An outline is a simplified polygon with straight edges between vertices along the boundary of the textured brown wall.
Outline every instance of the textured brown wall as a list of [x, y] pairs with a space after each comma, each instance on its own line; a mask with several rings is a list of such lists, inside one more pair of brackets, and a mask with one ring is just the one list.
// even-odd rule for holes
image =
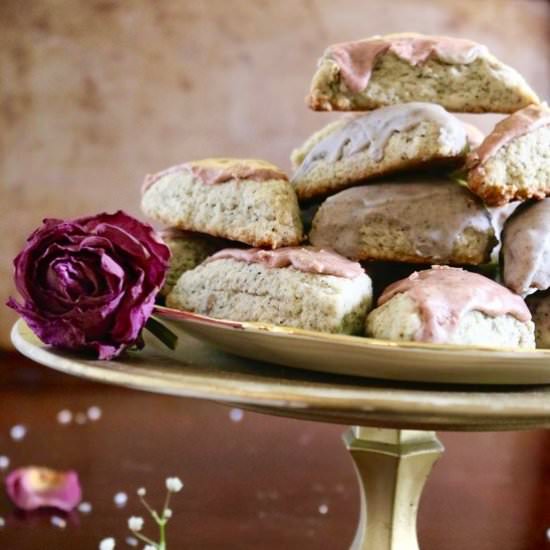
[[[42, 0], [0, 0], [0, 299], [3, 303], [11, 288], [11, 259], [23, 244], [25, 236], [46, 216], [66, 217], [122, 208], [137, 215], [140, 183], [144, 174], [187, 159], [227, 155], [266, 158], [288, 169], [290, 148], [332, 116], [308, 112], [303, 101], [316, 60], [329, 43], [381, 33], [406, 30], [463, 36], [487, 43], [494, 53], [522, 72], [542, 97], [550, 97], [550, 3], [537, 0], [349, 0], [334, 2], [330, 0], [149, 0]], [[7, 330], [14, 316], [3, 306], [0, 310], [0, 344], [7, 344]], [[480, 125], [489, 127], [490, 123], [484, 116]]]

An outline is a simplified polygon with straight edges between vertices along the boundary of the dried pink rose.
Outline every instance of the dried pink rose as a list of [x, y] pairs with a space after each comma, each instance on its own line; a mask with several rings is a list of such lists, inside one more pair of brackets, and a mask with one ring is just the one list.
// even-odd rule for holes
[[11, 298], [7, 304], [17, 311], [44, 343], [63, 348], [79, 350], [84, 349], [93, 350], [100, 359], [111, 359], [138, 340], [142, 329], [152, 312], [155, 298], [165, 279], [170, 252], [152, 227], [119, 211], [113, 214], [106, 213], [70, 221], [48, 219], [30, 236], [24, 249], [14, 260], [16, 286], [23, 299], [22, 305]]
[[13, 470], [5, 479], [6, 490], [10, 499], [16, 507], [28, 511], [43, 507], [53, 507], [68, 512], [75, 508], [81, 500], [82, 496], [81, 489], [77, 473], [73, 471], [62, 472], [43, 467], [30, 466]]

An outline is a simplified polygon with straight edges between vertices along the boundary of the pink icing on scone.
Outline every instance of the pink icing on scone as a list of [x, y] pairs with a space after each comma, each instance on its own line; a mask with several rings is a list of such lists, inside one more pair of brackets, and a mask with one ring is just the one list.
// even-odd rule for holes
[[396, 282], [386, 288], [378, 300], [378, 305], [381, 306], [397, 294], [404, 293], [416, 303], [422, 320], [422, 326], [417, 337], [417, 341], [437, 342], [444, 343], [465, 314], [476, 310], [492, 317], [510, 315], [522, 322], [531, 320], [531, 315], [523, 299], [497, 283], [481, 275], [469, 272], [462, 269], [443, 266], [434, 266], [430, 269], [413, 273], [407, 278]]
[[533, 131], [539, 128], [550, 124], [550, 109], [545, 105], [531, 105], [518, 111], [497, 123], [493, 130], [476, 150], [469, 154], [467, 161], [468, 168], [473, 168], [483, 163], [497, 152], [502, 147], [514, 139]]
[[201, 181], [204, 185], [211, 185], [223, 183], [233, 180], [253, 180], [257, 181], [278, 180], [288, 180], [286, 174], [273, 165], [266, 162], [253, 160], [225, 159], [210, 159], [203, 161], [193, 161], [171, 167], [156, 174], [146, 176], [142, 189], [142, 194], [146, 192], [152, 185], [162, 178], [171, 174], [188, 172]]
[[273, 250], [265, 250], [257, 248], [247, 249], [225, 249], [216, 253], [205, 261], [209, 262], [224, 259], [232, 259], [249, 263], [259, 263], [274, 268], [292, 267], [302, 272], [320, 274], [352, 279], [364, 274], [364, 271], [359, 263], [351, 261], [333, 252], [311, 247], [286, 247]]
[[372, 71], [379, 56], [390, 51], [403, 60], [414, 66], [424, 63], [432, 57], [449, 64], [468, 64], [473, 62], [481, 55], [487, 52], [486, 47], [469, 40], [446, 37], [431, 36], [409, 33], [402, 33], [383, 37], [379, 36], [359, 41], [336, 44], [327, 49], [325, 56], [334, 60], [338, 65], [342, 79], [350, 90], [355, 93], [360, 92], [368, 86]]

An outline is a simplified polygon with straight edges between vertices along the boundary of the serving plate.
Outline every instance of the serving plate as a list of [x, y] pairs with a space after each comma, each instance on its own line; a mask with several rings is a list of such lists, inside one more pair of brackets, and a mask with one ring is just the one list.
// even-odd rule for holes
[[550, 384], [550, 350], [536, 350], [498, 349], [473, 346], [444, 345], [409, 342], [394, 342], [363, 337], [331, 334], [253, 322], [240, 322], [216, 319], [190, 312], [157, 306], [154, 313], [156, 318], [169, 326], [176, 334], [183, 331], [226, 352], [248, 358], [291, 367], [335, 374], [415, 382], [470, 384], [512, 384], [517, 385]]

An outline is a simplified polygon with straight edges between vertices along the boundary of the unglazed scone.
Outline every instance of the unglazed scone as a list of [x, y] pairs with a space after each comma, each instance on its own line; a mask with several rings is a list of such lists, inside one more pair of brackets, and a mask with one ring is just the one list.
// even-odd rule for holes
[[538, 292], [526, 298], [526, 302], [532, 314], [535, 327], [535, 335], [537, 348], [550, 348], [550, 292]]
[[274, 248], [299, 244], [302, 239], [302, 227], [296, 195], [285, 174], [275, 166], [264, 161], [236, 159], [206, 159], [176, 166], [146, 178], [142, 191], [141, 208], [147, 216], [168, 226], [238, 241], [251, 245]]
[[166, 296], [171, 290], [183, 272], [194, 268], [208, 257], [221, 248], [223, 248], [223, 241], [203, 235], [179, 230], [174, 228], [171, 228], [160, 231], [161, 238], [170, 249], [171, 255], [165, 282], [160, 291], [160, 296]]
[[468, 155], [467, 164], [468, 170], [468, 184], [471, 190], [478, 195], [489, 205], [501, 205], [514, 200], [525, 200], [531, 198], [541, 199], [550, 194], [550, 109], [545, 105], [532, 105], [517, 112], [499, 122], [478, 148]]
[[314, 134], [298, 149], [293, 152], [291, 159], [295, 168], [292, 183], [300, 200], [333, 193], [366, 180], [409, 169], [430, 167], [434, 165], [456, 166], [465, 160], [469, 145], [467, 133], [463, 123], [438, 105], [423, 103], [408, 103], [384, 107], [368, 113], [334, 122]]
[[319, 61], [317, 70], [312, 81], [308, 103], [313, 110], [330, 110], [349, 111], [370, 110], [393, 104], [415, 101], [438, 103], [450, 111], [475, 113], [479, 112], [512, 113], [530, 104], [539, 102], [538, 98], [518, 72], [502, 63], [489, 53], [485, 46], [468, 40], [411, 33], [400, 33], [333, 45], [329, 47]]
[[460, 269], [435, 265], [432, 269], [414, 273], [410, 276], [389, 286], [378, 299], [378, 307], [367, 316], [367, 336], [397, 341], [411, 341], [447, 344], [476, 345], [495, 347], [535, 348], [534, 327], [530, 313], [523, 299], [497, 283], [483, 276]]
[[290, 247], [270, 251], [258, 249], [228, 249], [220, 251], [196, 268], [183, 274], [166, 300], [168, 306], [191, 311], [217, 318], [229, 319], [237, 321], [256, 321], [327, 332], [353, 334], [362, 333], [366, 314], [372, 303], [372, 282], [358, 263], [352, 262], [334, 253], [308, 248]]
[[550, 197], [541, 201], [534, 202], [521, 205], [505, 223], [502, 238], [501, 260], [503, 281], [506, 286], [518, 294], [527, 295], [537, 291], [543, 291], [550, 288]]
[[379, 183], [348, 189], [328, 198], [319, 209], [313, 221], [310, 240], [314, 246], [331, 249], [353, 260], [367, 260], [464, 265], [475, 265], [487, 262], [493, 247], [496, 243], [490, 217], [482, 202], [465, 187], [449, 180], [437, 179], [425, 180], [394, 183]]

